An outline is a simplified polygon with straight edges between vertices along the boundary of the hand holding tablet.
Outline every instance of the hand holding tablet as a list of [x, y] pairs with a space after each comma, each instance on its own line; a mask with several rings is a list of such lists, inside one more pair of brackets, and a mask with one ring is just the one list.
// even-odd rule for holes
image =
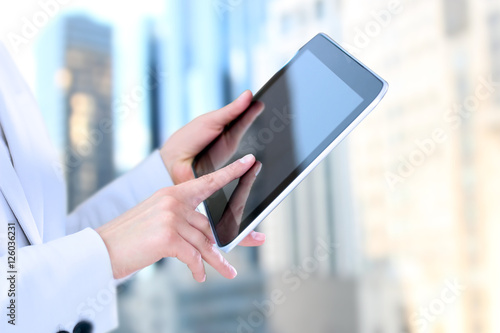
[[228, 252], [250, 233], [319, 163], [379, 102], [387, 90], [387, 83], [346, 52], [324, 34], [318, 34], [298, 51], [294, 58], [269, 80], [255, 96], [250, 107], [235, 120], [229, 124], [223, 132], [194, 159], [193, 166], [195, 178], [210, 173], [250, 153], [256, 156], [255, 165], [244, 175], [225, 186], [205, 200], [199, 208], [208, 218], [218, 246], [224, 251]]

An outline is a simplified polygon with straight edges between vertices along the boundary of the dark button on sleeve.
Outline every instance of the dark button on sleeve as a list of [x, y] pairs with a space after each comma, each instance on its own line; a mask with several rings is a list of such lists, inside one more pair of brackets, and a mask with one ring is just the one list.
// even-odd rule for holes
[[93, 329], [92, 325], [90, 322], [86, 321], [80, 321], [75, 327], [73, 330], [73, 333], [92, 333]]

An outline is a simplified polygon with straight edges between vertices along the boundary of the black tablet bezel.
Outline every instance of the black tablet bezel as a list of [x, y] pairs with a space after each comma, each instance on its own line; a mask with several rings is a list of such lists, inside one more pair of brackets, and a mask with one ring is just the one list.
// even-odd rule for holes
[[[312, 162], [366, 109], [381, 93], [386, 83], [340, 47], [324, 34], [318, 34], [300, 49], [293, 58], [270, 79], [254, 96], [253, 100], [257, 101], [263, 93], [279, 79], [294, 63], [297, 58], [306, 51], [310, 51], [325, 65], [359, 95], [364, 99], [353, 112], [340, 123], [303, 162], [296, 167], [258, 206], [241, 221], [239, 235], [250, 225], [252, 221], [260, 215]], [[221, 243], [216, 231], [211, 214], [208, 199], [204, 201], [205, 210], [219, 247], [224, 247], [231, 243], [234, 239], [226, 243]], [[196, 173], [196, 164], [202, 155], [208, 152], [218, 137], [197, 156], [193, 162], [192, 167], [195, 177], [202, 176]], [[226, 127], [226, 131], [240, 118], [238, 118]]]

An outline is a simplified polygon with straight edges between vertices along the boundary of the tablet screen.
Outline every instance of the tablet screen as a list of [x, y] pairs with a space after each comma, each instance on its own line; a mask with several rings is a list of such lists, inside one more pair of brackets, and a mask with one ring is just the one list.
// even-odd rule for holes
[[[362, 106], [364, 98], [335, 73], [312, 52], [306, 49], [300, 53], [256, 95], [252, 104], [239, 118], [229, 125], [221, 135], [197, 157], [193, 165], [196, 176], [204, 175], [227, 165], [249, 153], [254, 154], [258, 164], [243, 176], [229, 184], [206, 200], [205, 207], [215, 233], [219, 246], [226, 246], [242, 231], [335, 139], [366, 106]], [[255, 172], [260, 168], [260, 172], [255, 178]]]

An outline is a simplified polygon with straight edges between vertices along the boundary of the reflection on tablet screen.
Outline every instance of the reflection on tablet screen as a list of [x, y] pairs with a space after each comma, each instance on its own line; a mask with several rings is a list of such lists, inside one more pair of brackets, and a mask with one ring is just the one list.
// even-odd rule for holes
[[339, 135], [346, 126], [349, 116], [363, 102], [363, 98], [331, 70], [310, 51], [306, 51], [296, 58], [275, 82], [262, 92], [248, 110], [227, 128], [223, 134], [203, 153], [195, 163], [195, 171], [198, 176], [209, 173], [226, 165], [249, 153], [254, 154], [258, 163], [262, 163], [262, 170], [248, 187], [247, 175], [232, 182], [206, 200], [208, 213], [214, 225], [219, 242], [222, 246], [231, 242], [285, 187]]

